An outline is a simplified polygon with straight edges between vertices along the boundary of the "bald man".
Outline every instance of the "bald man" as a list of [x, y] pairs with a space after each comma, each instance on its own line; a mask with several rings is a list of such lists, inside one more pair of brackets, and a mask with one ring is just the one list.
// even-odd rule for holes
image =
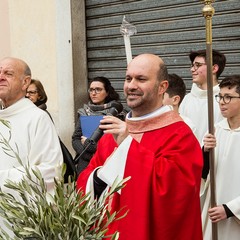
[[[37, 168], [40, 170], [45, 181], [49, 192], [53, 192], [54, 184], [54, 177], [57, 177], [60, 173], [59, 168], [63, 161], [62, 154], [57, 134], [54, 126], [48, 114], [34, 105], [29, 99], [25, 98], [26, 90], [30, 83], [31, 79], [31, 71], [28, 65], [20, 59], [14, 58], [5, 58], [0, 61], [0, 98], [2, 102], [2, 110], [0, 110], [0, 119], [8, 122], [11, 128], [10, 129], [0, 121], [0, 133], [1, 131], [0, 141], [7, 139], [11, 136], [9, 143], [13, 150], [7, 153], [4, 149], [4, 145], [0, 143], [0, 186], [3, 191], [10, 191], [4, 187], [4, 185], [8, 179], [14, 181], [20, 181], [25, 174], [24, 170], [13, 153], [14, 150], [19, 156], [24, 165], [29, 164], [31, 168]], [[4, 228], [3, 224], [0, 220], [0, 226]], [[15, 195], [14, 190], [11, 194]]]
[[168, 76], [167, 69], [163, 61], [158, 56], [150, 54], [143, 54], [134, 58], [127, 67], [124, 88], [127, 103], [131, 110], [124, 122], [112, 116], [106, 116], [101, 122], [100, 128], [104, 130], [105, 134], [99, 142], [97, 151], [86, 170], [80, 174], [77, 183], [78, 188], [86, 192], [94, 190], [92, 197], [98, 198], [104, 189], [110, 187], [116, 178], [121, 179], [130, 177], [125, 186], [120, 193], [115, 193], [111, 202], [108, 207], [112, 211], [121, 211], [118, 216], [128, 211], [126, 216], [110, 225], [108, 234], [118, 230], [120, 234], [120, 240], [130, 240], [134, 239], [141, 240], [171, 240], [175, 239], [182, 240], [202, 240], [199, 193], [202, 165], [203, 161], [200, 146], [192, 132], [175, 111], [168, 106], [163, 106], [163, 95], [168, 86]]

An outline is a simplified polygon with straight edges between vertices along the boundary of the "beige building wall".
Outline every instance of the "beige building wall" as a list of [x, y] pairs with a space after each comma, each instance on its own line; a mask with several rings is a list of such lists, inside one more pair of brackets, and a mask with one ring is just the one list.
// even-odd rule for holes
[[11, 54], [10, 45], [10, 30], [9, 15], [8, 0], [0, 0], [0, 30], [1, 34], [0, 43], [0, 58], [1, 60], [4, 56], [9, 55]]
[[0, 27], [2, 36], [0, 39], [0, 58], [7, 56], [17, 57], [26, 61], [29, 65], [32, 71], [32, 77], [42, 81], [48, 96], [47, 106], [54, 120], [58, 132], [64, 143], [71, 149], [71, 136], [74, 129], [74, 115], [73, 92], [72, 55], [71, 24], [71, 15], [70, 0], [65, 0], [0, 0]]

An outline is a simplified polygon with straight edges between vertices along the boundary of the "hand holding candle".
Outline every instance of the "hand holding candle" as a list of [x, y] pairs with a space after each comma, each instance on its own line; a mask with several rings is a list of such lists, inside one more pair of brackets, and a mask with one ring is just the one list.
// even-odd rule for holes
[[127, 65], [132, 59], [132, 54], [131, 49], [130, 36], [131, 36], [137, 33], [136, 27], [128, 22], [126, 20], [125, 15], [123, 18], [122, 24], [120, 28], [120, 31], [124, 37], [124, 41], [126, 54], [127, 60]]

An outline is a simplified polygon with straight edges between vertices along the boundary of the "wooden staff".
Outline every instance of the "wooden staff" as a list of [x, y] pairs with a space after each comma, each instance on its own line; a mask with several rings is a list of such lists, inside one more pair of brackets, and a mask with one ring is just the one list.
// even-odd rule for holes
[[[214, 130], [213, 97], [213, 84], [212, 65], [213, 67], [212, 58], [212, 15], [213, 17], [215, 11], [211, 4], [215, 1], [213, 0], [200, 0], [203, 1], [205, 5], [203, 8], [202, 13], [206, 20], [206, 51], [207, 73], [207, 77], [208, 109], [208, 119], [209, 133], [214, 134]], [[211, 200], [211, 207], [215, 207], [216, 205], [215, 183], [214, 162], [214, 149], [210, 149], [209, 153], [210, 175]], [[212, 240], [218, 240], [217, 223], [212, 223]]]

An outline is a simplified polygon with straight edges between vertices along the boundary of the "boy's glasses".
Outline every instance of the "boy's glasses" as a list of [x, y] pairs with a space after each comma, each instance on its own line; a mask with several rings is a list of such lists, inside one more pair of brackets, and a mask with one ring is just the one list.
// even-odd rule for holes
[[194, 68], [195, 71], [199, 69], [198, 68], [204, 65], [206, 65], [206, 63], [194, 62], [196, 63], [191, 64], [191, 67], [189, 68]]
[[220, 103], [220, 102], [222, 99], [225, 104], [226, 104], [230, 103], [232, 98], [240, 98], [239, 96], [233, 96], [225, 95], [223, 96], [219, 95], [215, 95], [215, 98], [218, 103]]

